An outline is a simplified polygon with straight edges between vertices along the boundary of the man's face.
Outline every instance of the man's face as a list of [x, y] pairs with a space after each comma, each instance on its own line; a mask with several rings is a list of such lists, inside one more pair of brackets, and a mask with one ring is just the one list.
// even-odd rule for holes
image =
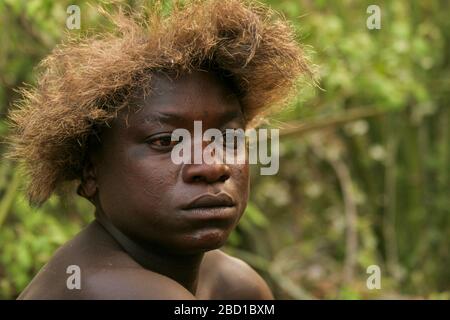
[[[187, 129], [193, 137], [194, 121], [202, 120], [202, 132], [212, 127], [220, 130], [244, 128], [244, 119], [239, 102], [230, 89], [212, 73], [196, 72], [173, 81], [163, 76], [154, 77], [153, 84], [154, 90], [152, 94], [137, 101], [138, 109], [127, 114], [123, 112], [102, 135], [102, 144], [96, 166], [96, 180], [98, 191], [97, 204], [116, 227], [129, 237], [142, 245], [155, 247], [179, 253], [189, 253], [200, 252], [217, 248], [223, 245], [229, 234], [238, 222], [246, 206], [249, 188], [248, 164], [226, 164], [222, 163], [206, 164], [175, 164], [171, 158], [171, 151], [175, 142], [170, 141], [172, 132], [178, 128]], [[206, 148], [209, 141], [194, 147]]]

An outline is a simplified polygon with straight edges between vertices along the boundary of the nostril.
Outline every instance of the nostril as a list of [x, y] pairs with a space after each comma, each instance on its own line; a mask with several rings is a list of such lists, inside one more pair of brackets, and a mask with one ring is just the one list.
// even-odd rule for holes
[[[191, 181], [194, 182], [199, 182], [208, 181], [208, 179], [207, 178], [200, 175], [194, 175], [196, 176], [192, 176]], [[221, 175], [216, 181], [224, 182], [229, 179], [229, 175], [223, 174], [225, 175]]]
[[230, 178], [230, 170], [227, 166], [221, 165], [188, 165], [183, 168], [183, 178], [185, 182], [192, 183], [196, 183], [205, 182], [207, 183], [224, 182]]

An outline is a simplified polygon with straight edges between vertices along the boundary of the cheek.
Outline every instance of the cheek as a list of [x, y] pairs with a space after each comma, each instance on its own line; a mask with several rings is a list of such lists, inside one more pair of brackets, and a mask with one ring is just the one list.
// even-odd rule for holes
[[126, 212], [126, 218], [142, 221], [142, 219], [158, 219], [159, 215], [163, 212], [170, 199], [167, 199], [167, 195], [171, 194], [171, 190], [176, 182], [177, 172], [177, 168], [166, 163], [163, 157], [143, 158], [123, 157], [114, 163], [121, 165], [111, 165], [103, 169], [104, 174], [100, 175], [99, 188], [102, 207], [106, 214], [116, 217]]
[[242, 206], [242, 210], [244, 210], [248, 200], [249, 190], [250, 186], [249, 169], [249, 164], [244, 164], [242, 165], [237, 165], [232, 168], [232, 172], [236, 186], [236, 193], [240, 202]]

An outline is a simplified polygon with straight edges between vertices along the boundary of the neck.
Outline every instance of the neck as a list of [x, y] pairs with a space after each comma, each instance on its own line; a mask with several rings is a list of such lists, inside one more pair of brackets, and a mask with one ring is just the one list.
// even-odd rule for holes
[[116, 240], [123, 249], [138, 263], [143, 267], [154, 272], [164, 275], [176, 281], [188, 290], [195, 296], [197, 288], [200, 267], [204, 253], [185, 255], [177, 255], [168, 253], [162, 249], [151, 248], [147, 245], [143, 246], [123, 233], [112, 224], [108, 217], [105, 216], [102, 211], [97, 209], [95, 214], [97, 222], [106, 230], [112, 238]]

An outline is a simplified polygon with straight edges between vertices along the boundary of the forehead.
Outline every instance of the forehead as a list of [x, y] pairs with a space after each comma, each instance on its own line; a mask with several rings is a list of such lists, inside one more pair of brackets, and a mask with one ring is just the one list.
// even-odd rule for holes
[[213, 121], [218, 124], [222, 121], [243, 117], [240, 102], [231, 86], [214, 73], [208, 72], [197, 71], [192, 73], [183, 75], [176, 79], [171, 78], [166, 75], [160, 74], [155, 75], [152, 80], [152, 89], [151, 94], [144, 96], [143, 94], [136, 96], [132, 102], [132, 110], [126, 114], [126, 118], [127, 126], [134, 126], [153, 121], [158, 119], [163, 121], [169, 118], [174, 122], [192, 122], [195, 120], [201, 120], [205, 122]]

